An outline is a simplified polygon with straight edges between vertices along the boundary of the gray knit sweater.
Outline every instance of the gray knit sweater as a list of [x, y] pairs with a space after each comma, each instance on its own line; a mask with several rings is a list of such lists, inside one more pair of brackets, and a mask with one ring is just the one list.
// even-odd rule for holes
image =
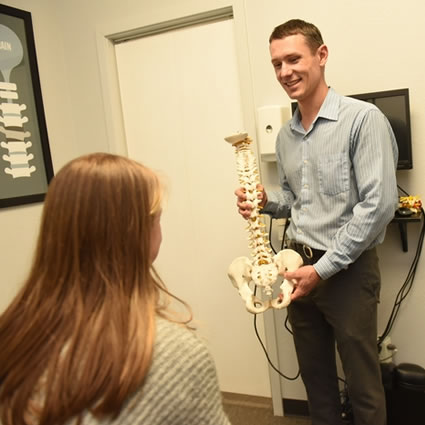
[[112, 421], [98, 421], [87, 413], [82, 421], [84, 425], [112, 424], [119, 425], [231, 425], [223, 410], [222, 403], [215, 366], [213, 360], [204, 344], [194, 333], [179, 325], [162, 319], [157, 320], [156, 338], [152, 364], [144, 385], [129, 399], [118, 418]]

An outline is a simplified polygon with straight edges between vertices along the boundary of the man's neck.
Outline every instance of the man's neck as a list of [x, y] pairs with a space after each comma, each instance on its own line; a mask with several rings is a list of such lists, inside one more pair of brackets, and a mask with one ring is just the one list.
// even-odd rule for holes
[[316, 117], [327, 95], [329, 88], [325, 82], [315, 91], [313, 96], [301, 101], [302, 100], [298, 101], [298, 104], [301, 116], [301, 121], [303, 128], [307, 131]]

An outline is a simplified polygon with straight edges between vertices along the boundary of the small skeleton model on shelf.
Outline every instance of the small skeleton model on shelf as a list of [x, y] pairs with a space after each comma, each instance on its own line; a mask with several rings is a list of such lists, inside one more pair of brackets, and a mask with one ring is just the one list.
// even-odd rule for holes
[[[225, 140], [235, 147], [236, 151], [237, 170], [240, 185], [245, 191], [247, 198], [247, 202], [251, 204], [252, 208], [251, 216], [247, 221], [248, 240], [252, 255], [252, 260], [246, 257], [238, 257], [229, 265], [228, 275], [232, 283], [238, 290], [246, 305], [247, 310], [252, 313], [262, 313], [271, 307], [277, 309], [285, 308], [289, 305], [291, 294], [293, 290], [293, 282], [284, 279], [280, 287], [281, 291], [278, 297], [272, 300], [273, 292], [273, 287], [279, 276], [279, 271], [296, 271], [303, 263], [302, 257], [295, 251], [290, 249], [285, 249], [273, 256], [267, 234], [264, 232], [265, 224], [260, 205], [259, 193], [257, 187], [260, 183], [256, 159], [250, 147], [252, 141], [246, 133], [239, 133], [225, 138]], [[262, 288], [267, 297], [266, 299], [261, 299], [255, 296], [249, 285], [251, 283]]]

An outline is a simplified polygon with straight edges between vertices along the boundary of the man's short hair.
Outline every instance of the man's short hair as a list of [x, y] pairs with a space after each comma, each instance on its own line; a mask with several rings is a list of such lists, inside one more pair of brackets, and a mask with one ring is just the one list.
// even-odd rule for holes
[[304, 36], [308, 45], [313, 53], [323, 44], [323, 40], [320, 31], [314, 24], [304, 21], [300, 19], [292, 19], [274, 28], [272, 33], [269, 38], [269, 44], [274, 40], [278, 40], [293, 35], [300, 34]]

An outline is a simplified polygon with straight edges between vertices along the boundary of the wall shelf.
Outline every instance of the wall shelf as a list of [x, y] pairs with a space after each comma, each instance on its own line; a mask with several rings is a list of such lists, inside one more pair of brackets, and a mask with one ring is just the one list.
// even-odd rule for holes
[[420, 222], [422, 217], [422, 212], [420, 212], [413, 214], [409, 216], [402, 216], [397, 213], [391, 222], [394, 223], [398, 223], [399, 228], [403, 251], [406, 252], [408, 251], [407, 224], [409, 223], [414, 222]]

